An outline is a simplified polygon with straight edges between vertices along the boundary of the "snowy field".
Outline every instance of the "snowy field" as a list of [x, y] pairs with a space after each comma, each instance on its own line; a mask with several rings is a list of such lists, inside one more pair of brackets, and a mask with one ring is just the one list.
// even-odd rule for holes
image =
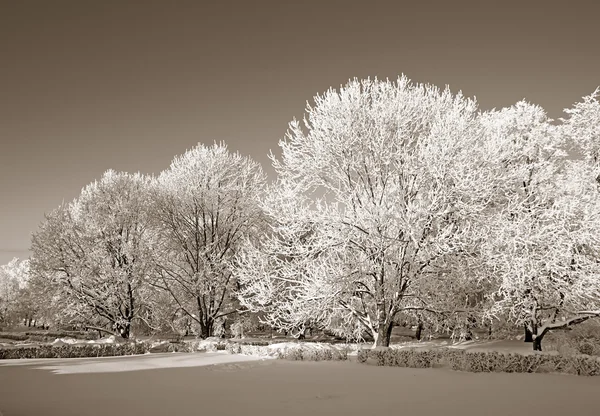
[[105, 416], [110, 414], [155, 415], [277, 415], [368, 415], [372, 414], [445, 415], [494, 415], [542, 414], [546, 416], [573, 414], [580, 416], [600, 414], [600, 378], [539, 374], [465, 373], [439, 369], [415, 369], [367, 366], [351, 362], [295, 362], [230, 355], [219, 352], [192, 354], [156, 354], [139, 356], [52, 360], [13, 360], [0, 363], [0, 411], [6, 416], [46, 415], [51, 416]]

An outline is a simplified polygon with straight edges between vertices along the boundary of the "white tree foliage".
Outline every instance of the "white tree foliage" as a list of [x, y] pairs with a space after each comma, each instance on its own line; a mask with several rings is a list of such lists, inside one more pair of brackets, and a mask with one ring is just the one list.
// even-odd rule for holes
[[237, 312], [238, 307], [231, 293], [237, 284], [231, 272], [233, 258], [242, 240], [262, 230], [262, 215], [258, 202], [263, 194], [266, 179], [259, 164], [236, 153], [230, 153], [225, 146], [216, 144], [210, 147], [199, 145], [174, 159], [169, 169], [161, 173], [154, 186], [154, 221], [157, 231], [159, 254], [156, 259], [156, 268], [159, 278], [157, 285], [170, 293], [182, 311], [197, 323], [202, 337], [212, 336], [216, 320]]
[[263, 207], [273, 220], [272, 232], [255, 245], [250, 244], [241, 257], [238, 272], [242, 285], [241, 302], [252, 310], [265, 310], [268, 321], [279, 327], [300, 329], [309, 322], [347, 327], [356, 335], [367, 329], [377, 345], [388, 345], [394, 318], [400, 311], [430, 309], [438, 307], [436, 293], [452, 281], [459, 285], [460, 276], [447, 268], [450, 262], [462, 261], [462, 266], [468, 269], [477, 238], [471, 222], [487, 207], [495, 183], [501, 180], [489, 166], [495, 150], [483, 143], [476, 102], [446, 89], [442, 91], [433, 86], [413, 85], [404, 75], [395, 82], [372, 80], [352, 81], [337, 92], [333, 90], [315, 98], [315, 106], [307, 106], [304, 128], [296, 121], [292, 121], [286, 140], [281, 142], [282, 159], [273, 161], [280, 179]]
[[10, 326], [15, 325], [20, 317], [18, 313], [22, 312], [24, 302], [24, 292], [27, 286], [29, 279], [29, 269], [30, 265], [27, 259], [22, 261], [17, 258], [13, 258], [10, 262], [4, 265], [0, 266], [0, 324]]
[[149, 178], [139, 174], [119, 173], [109, 170], [97, 181], [84, 188], [79, 197], [69, 204], [62, 206], [48, 215], [38, 231], [33, 235], [32, 250], [34, 254], [32, 268], [39, 278], [47, 280], [49, 285], [54, 284], [63, 291], [70, 302], [71, 313], [82, 318], [90, 326], [106, 323], [113, 330], [125, 338], [129, 338], [132, 321], [141, 317], [137, 314], [144, 304], [142, 289], [151, 273], [152, 261], [152, 236], [148, 227], [147, 214]]
[[548, 330], [562, 328], [594, 316], [599, 304], [598, 257], [600, 201], [593, 180], [594, 176], [591, 164], [566, 160], [565, 143], [561, 128], [555, 128], [540, 107], [522, 102], [509, 108], [490, 112], [483, 116], [488, 141], [495, 144], [502, 154], [503, 184], [498, 189], [496, 204], [491, 205], [487, 220], [487, 238], [482, 241], [482, 257], [489, 267], [489, 278], [497, 279], [498, 289], [491, 293], [494, 302], [489, 314], [498, 316], [507, 313], [510, 320], [517, 325], [524, 325], [532, 335], [535, 350], [541, 350], [541, 340]]
[[591, 94], [583, 97], [582, 101], [574, 104], [572, 108], [563, 109], [569, 117], [562, 119], [561, 132], [565, 137], [570, 139], [576, 147], [583, 155], [585, 159], [591, 162], [595, 165], [600, 165], [600, 102], [597, 100], [600, 95], [600, 86]]

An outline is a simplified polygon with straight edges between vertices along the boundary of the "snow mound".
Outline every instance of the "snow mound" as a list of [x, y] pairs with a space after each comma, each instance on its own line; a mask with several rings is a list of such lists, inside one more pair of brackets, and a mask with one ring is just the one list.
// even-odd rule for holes
[[114, 344], [115, 342], [115, 336], [113, 335], [108, 336], [110, 337], [103, 338], [96, 340], [92, 340], [88, 341], [88, 343], [93, 344]]
[[80, 343], [82, 343], [82, 341], [72, 338], [57, 338], [50, 344], [54, 346], [72, 345]]
[[205, 339], [194, 342], [194, 350], [198, 351], [207, 352], [212, 352], [217, 351], [217, 345], [224, 345], [224, 340], [216, 337], [210, 337]]
[[301, 349], [304, 351], [323, 351], [327, 350], [338, 351], [345, 347], [343, 346], [337, 346], [332, 344], [322, 343], [316, 343], [308, 342], [304, 343], [290, 342], [286, 342], [282, 343], [271, 344], [266, 347], [269, 351], [269, 355], [272, 355], [279, 351], [286, 353], [286, 352]]

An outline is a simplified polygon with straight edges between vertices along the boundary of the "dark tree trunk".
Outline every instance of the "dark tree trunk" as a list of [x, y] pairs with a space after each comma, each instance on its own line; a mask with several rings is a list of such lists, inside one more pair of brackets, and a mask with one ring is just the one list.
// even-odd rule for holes
[[200, 325], [200, 337], [203, 339], [209, 338], [209, 337], [213, 336], [213, 327], [214, 323], [212, 320], [208, 320], [205, 322], [201, 322]]
[[378, 327], [377, 340], [376, 338], [375, 346], [377, 347], [381, 346], [382, 347], [389, 347], [393, 326], [393, 322], [388, 323], [380, 323]]
[[123, 339], [129, 339], [130, 335], [131, 328], [131, 324], [132, 323], [128, 322], [122, 325], [117, 325], [117, 328], [116, 328]]
[[423, 327], [423, 323], [421, 322], [419, 322], [417, 327], [415, 336], [417, 340], [421, 340], [422, 333]]
[[526, 324], [524, 325], [525, 331], [525, 337], [524, 342], [534, 342], [533, 336], [533, 332], [529, 330], [528, 326]]
[[533, 344], [533, 350], [542, 352], [542, 348], [541, 344], [544, 337], [549, 331], [546, 327], [540, 334], [538, 334], [534, 337]]

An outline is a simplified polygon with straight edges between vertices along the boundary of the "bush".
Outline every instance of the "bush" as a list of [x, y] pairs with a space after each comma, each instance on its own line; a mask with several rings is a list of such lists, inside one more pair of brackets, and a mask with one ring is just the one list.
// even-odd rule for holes
[[212, 352], [221, 350], [225, 350], [227, 342], [226, 340], [214, 337], [211, 337], [206, 339], [200, 340], [189, 341], [185, 341], [178, 345], [185, 345], [179, 351], [185, 351], [192, 352], [196, 351], [205, 352]]
[[594, 344], [589, 341], [585, 340], [581, 342], [580, 342], [578, 346], [578, 349], [579, 353], [586, 355], [594, 355], [595, 351], [595, 347]]
[[241, 346], [239, 343], [231, 342], [227, 342], [225, 350], [230, 354], [241, 354]]
[[319, 345], [314, 343], [310, 344], [299, 343], [293, 346], [288, 346], [277, 348], [261, 345], [248, 345], [235, 342], [232, 342], [227, 345], [227, 351], [234, 354], [240, 354], [264, 357], [268, 356], [283, 359], [294, 361], [332, 361], [347, 360], [348, 352], [348, 348], [334, 348], [326, 344]]
[[265, 357], [268, 356], [277, 356], [276, 352], [274, 352], [266, 346], [262, 346], [248, 345], [241, 344], [240, 347], [240, 353], [245, 355]]
[[240, 340], [235, 340], [231, 339], [233, 340], [229, 340], [229, 342], [244, 345], [263, 346], [267, 346], [277, 342], [279, 341], [269, 340], [259, 340], [255, 339], [245, 340], [244, 339]]
[[558, 331], [551, 333], [544, 338], [544, 344], [545, 350], [556, 351], [561, 355], [572, 356], [581, 354], [593, 356], [600, 356], [600, 340], [597, 335], [590, 333], [590, 328], [584, 328], [580, 331]]
[[132, 355], [146, 354], [149, 350], [149, 344], [142, 342], [130, 342], [121, 344], [82, 344], [54, 346], [48, 345], [13, 347], [0, 349], [0, 359], [50, 358], [67, 358], [100, 357]]
[[600, 361], [595, 357], [580, 355], [567, 356], [544, 354], [536, 354], [524, 355], [512, 353], [507, 354], [493, 351], [487, 352], [470, 352], [463, 350], [444, 348], [430, 350], [411, 348], [399, 349], [387, 348], [385, 349], [363, 349], [358, 352], [358, 362], [383, 366], [392, 366], [420, 368], [445, 367], [460, 371], [479, 372], [538, 373], [561, 373], [592, 376], [600, 375]]

